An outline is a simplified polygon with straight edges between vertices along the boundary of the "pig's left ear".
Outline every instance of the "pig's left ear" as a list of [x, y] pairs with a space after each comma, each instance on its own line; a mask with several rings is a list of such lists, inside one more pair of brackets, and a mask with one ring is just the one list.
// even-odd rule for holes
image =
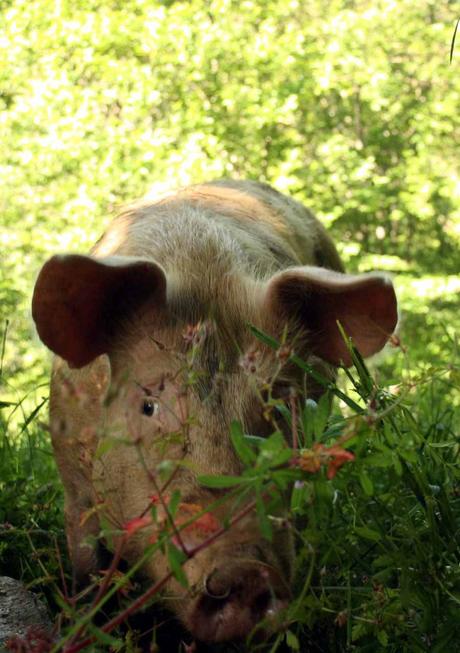
[[351, 337], [354, 345], [365, 358], [382, 349], [397, 325], [397, 301], [392, 283], [386, 276], [376, 274], [349, 275], [315, 267], [298, 267], [275, 274], [266, 286], [265, 306], [277, 318], [294, 320], [307, 329], [309, 350], [321, 358], [335, 365], [351, 365], [352, 361], [350, 354], [337, 325], [340, 322], [346, 334]]
[[150, 300], [157, 309], [165, 305], [166, 297], [166, 277], [162, 268], [154, 262], [135, 258], [116, 256], [101, 259], [90, 256], [76, 255], [59, 255], [51, 258], [43, 267], [36, 282], [32, 303], [32, 313], [41, 340], [55, 353], [67, 361], [70, 366], [80, 368], [89, 363], [98, 356], [109, 352], [120, 323], [126, 320], [141, 306]]

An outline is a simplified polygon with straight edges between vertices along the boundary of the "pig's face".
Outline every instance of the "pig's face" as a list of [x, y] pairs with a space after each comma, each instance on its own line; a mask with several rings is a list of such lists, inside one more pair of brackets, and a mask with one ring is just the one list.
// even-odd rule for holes
[[[36, 286], [33, 311], [42, 340], [73, 367], [91, 366], [93, 361], [106, 355], [106, 383], [88, 391], [99, 394], [99, 433], [114, 443], [89, 464], [95, 499], [103, 501], [105, 518], [118, 530], [148, 512], [153, 498], [179, 490], [182, 498], [176, 518], [186, 520], [190, 506], [206, 509], [223, 495], [200, 486], [199, 474], [241, 474], [241, 465], [229, 438], [230, 422], [239, 419], [247, 432], [264, 436], [273, 428], [265, 419], [256, 384], [279, 374], [280, 362], [275, 353], [261, 348], [247, 327], [248, 322], [279, 338], [286, 326], [297, 352], [326, 369], [329, 365], [350, 364], [349, 354], [336, 325], [338, 319], [364, 356], [380, 350], [396, 325], [396, 305], [392, 285], [375, 275], [353, 277], [315, 268], [294, 268], [278, 273], [266, 281], [253, 281], [234, 273], [218, 280], [212, 290], [172, 278], [155, 262], [119, 257], [103, 260], [79, 256], [53, 257], [42, 271]], [[288, 600], [291, 577], [292, 545], [289, 531], [283, 523], [271, 544], [262, 539], [255, 514], [250, 513], [185, 564], [190, 590], [186, 590], [172, 580], [166, 590], [171, 605], [198, 640], [221, 641], [246, 636], [262, 618], [272, 616]], [[131, 562], [140, 559], [156, 528], [149, 524], [129, 536], [123, 555]], [[145, 569], [152, 578], [160, 578], [167, 570], [167, 561], [156, 554], [147, 561]], [[245, 508], [227, 502], [212, 510], [217, 523]], [[181, 542], [190, 551], [206, 537], [201, 531], [185, 529]], [[279, 378], [283, 386], [302, 381], [284, 370]], [[65, 483], [71, 484], [71, 462], [60, 466]], [[166, 461], [172, 461], [168, 473], [160, 471]], [[64, 455], [55, 436], [55, 447], [62, 460]], [[83, 425], [83, 416], [70, 421]], [[62, 403], [63, 420], [68, 408]]]
[[[147, 511], [158, 488], [167, 484], [166, 499], [177, 489], [181, 495], [181, 505], [176, 516], [176, 523], [190, 518], [189, 507], [207, 508], [223, 497], [223, 492], [205, 489], [198, 481], [199, 474], [239, 474], [242, 467], [229, 439], [230, 421], [237, 418], [247, 425], [247, 431], [261, 434], [270, 432], [270, 426], [263, 418], [261, 403], [256, 394], [257, 383], [253, 375], [246, 370], [237, 347], [226, 353], [227, 372], [221, 360], [221, 371], [211, 376], [208, 362], [209, 350], [215, 347], [218, 325], [207, 323], [195, 329], [200, 343], [194, 344], [188, 340], [189, 329], [174, 331], [157, 329], [152, 337], [140, 338], [113, 357], [111, 364], [112, 382], [102, 424], [104, 435], [120, 441], [95, 461], [93, 475], [96, 491], [110, 507], [108, 513], [114, 529], [119, 529]], [[256, 516], [251, 513], [183, 566], [191, 589], [186, 590], [173, 580], [166, 589], [169, 603], [196, 637], [208, 641], [219, 641], [246, 636], [264, 616], [277, 612], [288, 599], [293, 560], [291, 535], [285, 524], [274, 535], [274, 542], [263, 541], [259, 533]], [[133, 562], [140, 557], [156, 529], [147, 525], [131, 537], [126, 546], [125, 556]], [[215, 532], [193, 528], [182, 531], [181, 542], [189, 551]], [[214, 527], [244, 508], [245, 502], [234, 505], [228, 500], [212, 511]], [[146, 570], [151, 577], [161, 578], [167, 569], [167, 563], [161, 555], [155, 554], [147, 561]], [[265, 368], [276, 365], [276, 358], [265, 352]], [[172, 467], [164, 474], [159, 470], [169, 460]], [[163, 511], [156, 500], [157, 511]]]

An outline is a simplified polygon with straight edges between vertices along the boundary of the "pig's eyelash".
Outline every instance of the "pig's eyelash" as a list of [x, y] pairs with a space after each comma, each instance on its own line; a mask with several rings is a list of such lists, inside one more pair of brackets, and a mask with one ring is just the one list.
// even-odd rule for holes
[[146, 396], [151, 397], [153, 396], [153, 393], [151, 389], [147, 387], [144, 386], [136, 381], [135, 380], [135, 385], [140, 389], [143, 391]]
[[[152, 381], [148, 386], [144, 386], [144, 385], [134, 380], [135, 385], [144, 392], [145, 395], [150, 396], [158, 396], [164, 391], [165, 387], [165, 381], [170, 378], [168, 375], [162, 375], [159, 380]], [[155, 388], [152, 390], [152, 386]], [[173, 381], [175, 378], [173, 376]]]

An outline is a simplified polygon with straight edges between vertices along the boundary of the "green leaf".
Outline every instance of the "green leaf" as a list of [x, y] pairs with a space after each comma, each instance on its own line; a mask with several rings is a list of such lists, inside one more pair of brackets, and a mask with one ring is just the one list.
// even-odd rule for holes
[[448, 448], [456, 446], [458, 446], [458, 441], [448, 441], [444, 442], [428, 442], [427, 445], [431, 448]]
[[403, 470], [400, 458], [397, 454], [393, 454], [392, 459], [395, 470], [397, 475], [400, 477], [402, 476]]
[[286, 447], [286, 441], [284, 436], [280, 431], [276, 431], [267, 438], [266, 437], [264, 441], [261, 445], [261, 451], [268, 452], [276, 452]]
[[291, 413], [289, 409], [283, 401], [277, 400], [273, 400], [273, 404], [276, 408], [276, 409], [285, 420], [289, 427], [291, 427], [292, 421], [291, 417]]
[[359, 479], [362, 487], [367, 496], [373, 496], [374, 492], [374, 488], [373, 483], [371, 479], [365, 471], [361, 471], [359, 475]]
[[42, 400], [34, 409], [26, 419], [23, 424], [21, 429], [18, 434], [19, 438], [25, 430], [26, 431], [28, 426], [35, 418], [43, 406], [48, 400], [48, 398], [47, 397], [42, 399]]
[[290, 630], [289, 629], [286, 633], [286, 643], [291, 649], [295, 651], [299, 651], [300, 650], [300, 646], [299, 641], [296, 635]]
[[4, 401], [0, 401], [0, 409], [3, 408], [11, 406], [15, 406], [17, 404], [14, 402]]
[[271, 348], [276, 350], [280, 348], [280, 343], [276, 339], [272, 337], [260, 330], [256, 327], [250, 324], [249, 325], [249, 329], [257, 339]]
[[290, 469], [286, 468], [284, 469], [276, 469], [271, 472], [271, 479], [277, 484], [279, 488], [283, 489], [287, 489], [290, 484], [299, 479], [299, 470], [295, 469]]
[[358, 640], [368, 633], [369, 627], [366, 623], [359, 622], [352, 626], [352, 641], [354, 642]]
[[388, 645], [388, 636], [386, 632], [384, 630], [378, 629], [377, 632], [377, 638], [379, 642], [382, 646], [386, 648]]
[[387, 554], [383, 554], [383, 555], [376, 557], [373, 562], [373, 567], [380, 568], [390, 567], [394, 566], [395, 562], [393, 557]]
[[181, 585], [187, 588], [188, 586], [188, 581], [182, 566], [187, 559], [187, 557], [183, 551], [179, 549], [170, 542], [169, 542], [167, 546], [167, 555], [169, 566], [175, 577]]
[[418, 462], [418, 456], [416, 452], [414, 450], [410, 449], [402, 449], [402, 447], [399, 451], [399, 455], [405, 460], [413, 464], [417, 464]]
[[322, 395], [318, 403], [317, 408], [314, 415], [314, 431], [316, 440], [320, 440], [326, 427], [329, 418], [331, 407], [331, 396], [329, 392]]
[[246, 439], [249, 444], [259, 447], [258, 448], [266, 441], [265, 437], [258, 436], [250, 434], [245, 434], [245, 441]]
[[380, 540], [381, 538], [381, 534], [376, 531], [367, 527], [368, 526], [364, 526], [360, 527], [355, 527], [355, 532], [360, 536], [366, 539], [376, 542]]
[[176, 516], [177, 509], [181, 499], [181, 494], [179, 490], [174, 490], [168, 503], [167, 504], [168, 510], [170, 514], [174, 519], [175, 514]]
[[257, 461], [258, 467], [265, 469], [283, 464], [289, 461], [292, 457], [292, 450], [288, 447], [284, 436], [280, 431], [276, 431], [261, 444]]
[[231, 424], [230, 433], [231, 440], [237, 454], [245, 465], [250, 465], [256, 461], [256, 453], [254, 452], [245, 436], [239, 421], [234, 420]]
[[393, 465], [393, 459], [391, 453], [387, 454], [383, 453], [372, 454], [366, 457], [365, 462], [366, 462], [366, 466], [371, 467], [379, 467], [384, 468], [389, 467]]
[[259, 527], [262, 535], [266, 540], [271, 541], [273, 537], [273, 530], [270, 521], [267, 516], [265, 502], [259, 491], [257, 492], [256, 499], [256, 511], [258, 516], [259, 522]]

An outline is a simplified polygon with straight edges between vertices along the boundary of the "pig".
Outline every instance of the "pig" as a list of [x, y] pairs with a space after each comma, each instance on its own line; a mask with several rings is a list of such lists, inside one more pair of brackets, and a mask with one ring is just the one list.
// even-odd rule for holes
[[[396, 327], [397, 305], [392, 281], [378, 273], [347, 275], [334, 245], [321, 223], [301, 204], [260, 182], [222, 180], [190, 187], [127, 207], [112, 223], [88, 255], [72, 254], [55, 255], [45, 263], [36, 282], [31, 306], [39, 337], [54, 353], [50, 400], [50, 427], [55, 456], [64, 487], [66, 532], [71, 560], [77, 578], [84, 579], [100, 567], [100, 530], [111, 531], [110, 548], [115, 548], [127, 526], [146, 516], [159, 488], [161, 463], [173, 464], [165, 492], [180, 491], [181, 506], [210, 507], [226, 491], [202, 486], [199, 475], [240, 475], [243, 467], [229, 436], [231, 420], [238, 420], [246, 432], [264, 437], [273, 431], [254, 379], [273, 379], [273, 392], [280, 398], [294, 386], [317, 398], [324, 390], [311, 378], [288, 365], [281, 369], [278, 353], [260, 344], [248, 324], [293, 347], [297, 354], [324, 376], [333, 380], [337, 366], [352, 364], [350, 352], [337, 326], [338, 321], [365, 358], [381, 350]], [[167, 585], [165, 600], [196, 639], [213, 643], [244, 638], [262, 621], [281, 610], [289, 600], [293, 573], [293, 542], [289, 527], [276, 528], [271, 542], [262, 538], [256, 515], [250, 512], [184, 565], [188, 589], [172, 578]], [[152, 537], [152, 524], [127, 537], [122, 555], [130, 565], [140, 559]], [[163, 577], [168, 568], [165, 557], [156, 554], [144, 562], [143, 571], [152, 582]], [[194, 547], [198, 534], [183, 530], [183, 546]], [[232, 510], [224, 503], [211, 512], [218, 521]], [[100, 448], [107, 438], [112, 446]]]

